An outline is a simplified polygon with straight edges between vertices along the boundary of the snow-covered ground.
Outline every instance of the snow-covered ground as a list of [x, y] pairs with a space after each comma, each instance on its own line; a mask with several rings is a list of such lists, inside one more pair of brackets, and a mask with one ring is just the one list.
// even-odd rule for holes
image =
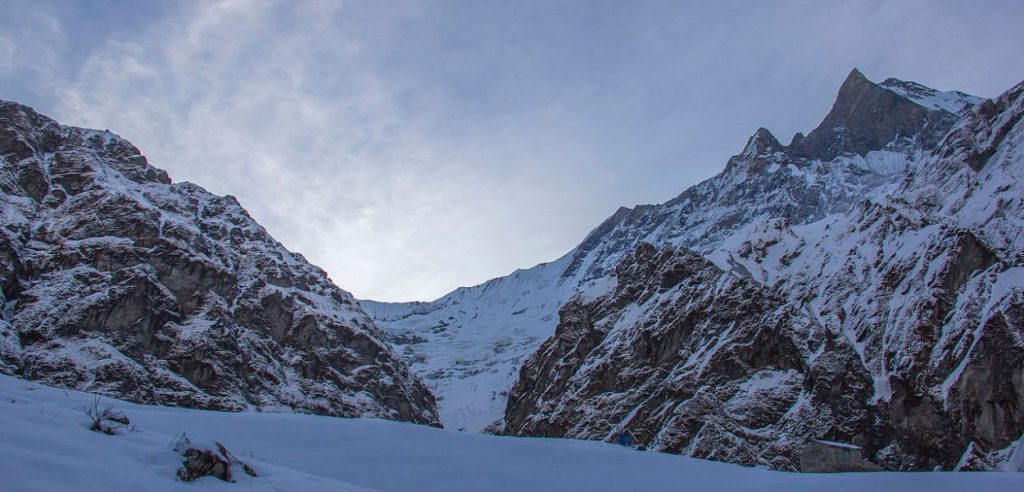
[[[373, 419], [349, 419], [293, 414], [227, 413], [141, 405], [106, 399], [130, 418], [136, 429], [113, 437], [89, 431], [83, 408], [93, 403], [93, 395], [47, 387], [12, 377], [0, 376], [0, 490], [7, 492], [85, 490], [145, 490], [398, 491], [687, 490], [874, 491], [1004, 491], [1024, 489], [1024, 473], [877, 473], [821, 475], [774, 472], [663, 454], [640, 452], [602, 443], [558, 439], [518, 438], [465, 433]], [[184, 432], [193, 440], [217, 440], [253, 464], [261, 476], [257, 479], [237, 472], [235, 485], [207, 477], [190, 484], [174, 480], [180, 457], [171, 449], [176, 436]]]

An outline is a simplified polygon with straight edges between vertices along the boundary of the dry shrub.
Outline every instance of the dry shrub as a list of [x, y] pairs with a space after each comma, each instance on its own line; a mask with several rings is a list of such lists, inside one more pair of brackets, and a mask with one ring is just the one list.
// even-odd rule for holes
[[112, 404], [102, 404], [98, 395], [89, 407], [85, 408], [84, 412], [89, 418], [91, 422], [90, 426], [90, 430], [107, 434], [112, 435], [116, 434], [118, 429], [128, 426], [130, 422], [127, 416], [123, 413], [115, 409]]

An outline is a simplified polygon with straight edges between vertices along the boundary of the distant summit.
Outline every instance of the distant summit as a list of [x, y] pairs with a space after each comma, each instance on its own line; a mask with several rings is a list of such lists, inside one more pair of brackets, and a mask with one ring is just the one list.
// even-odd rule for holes
[[982, 99], [959, 92], [941, 92], [914, 82], [908, 82], [890, 78], [880, 85], [870, 81], [858, 69], [853, 69], [842, 84], [831, 110], [817, 127], [805, 137], [798, 133], [786, 150], [791, 157], [829, 161], [843, 154], [864, 155], [868, 152], [882, 149], [888, 145], [908, 145], [908, 140], [918, 139], [921, 147], [934, 147], [942, 136], [958, 119], [960, 114]]

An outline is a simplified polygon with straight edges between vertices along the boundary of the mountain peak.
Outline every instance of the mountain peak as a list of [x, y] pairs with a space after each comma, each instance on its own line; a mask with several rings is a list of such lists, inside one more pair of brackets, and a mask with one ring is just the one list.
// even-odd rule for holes
[[784, 151], [785, 149], [768, 129], [761, 127], [749, 138], [742, 155], [747, 156], [761, 155], [775, 152]]
[[840, 92], [842, 92], [843, 88], [849, 85], [854, 85], [873, 84], [859, 69], [853, 68], [849, 73], [842, 86], [841, 87]]
[[934, 146], [955, 121], [957, 116], [953, 112], [923, 104], [902, 92], [898, 92], [870, 81], [855, 67], [849, 74], [839, 89], [836, 99], [830, 111], [818, 127], [808, 134], [806, 138], [795, 141], [788, 150], [793, 156], [829, 161], [843, 154], [853, 154], [864, 155], [868, 152], [882, 149], [901, 138], [916, 139], [925, 147]]

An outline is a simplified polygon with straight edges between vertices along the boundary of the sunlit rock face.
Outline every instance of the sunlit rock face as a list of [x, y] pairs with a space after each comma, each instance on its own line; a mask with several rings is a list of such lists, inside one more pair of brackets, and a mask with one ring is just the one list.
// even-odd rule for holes
[[[837, 213], [761, 217], [727, 233], [711, 252], [641, 244], [615, 264], [615, 287], [599, 298], [576, 298], [563, 306], [555, 331], [525, 363], [509, 396], [504, 420], [491, 429], [511, 434], [564, 436], [606, 440], [627, 429], [650, 449], [753, 465], [798, 470], [798, 453], [805, 443], [818, 438], [861, 446], [865, 458], [890, 470], [1014, 468], [1021, 463], [1014, 457], [1024, 428], [1024, 153], [1024, 83], [965, 112], [935, 146], [907, 160], [907, 169]], [[761, 134], [729, 165], [761, 168], [750, 156], [786, 153]]]
[[295, 411], [344, 416], [371, 416], [429, 424], [438, 422], [433, 396], [389, 347], [384, 336], [348, 293], [335, 286], [322, 271], [276, 241], [230, 196], [218, 197], [191, 183], [173, 183], [165, 172], [150, 165], [133, 145], [110, 133], [63, 126], [23, 105], [0, 101], [0, 285], [5, 302], [0, 321], [0, 370], [49, 384], [102, 393], [139, 402], [231, 410]]

